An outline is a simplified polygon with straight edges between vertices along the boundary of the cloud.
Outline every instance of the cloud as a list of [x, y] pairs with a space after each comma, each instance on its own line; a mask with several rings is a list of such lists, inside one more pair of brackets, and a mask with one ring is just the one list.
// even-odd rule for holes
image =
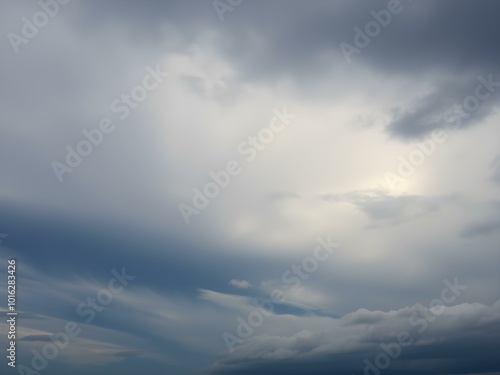
[[[252, 337], [236, 348], [234, 353], [221, 356], [210, 369], [210, 373], [219, 374], [229, 373], [236, 374], [257, 371], [264, 373], [274, 373], [284, 371], [294, 374], [301, 374], [306, 367], [309, 374], [322, 374], [328, 371], [342, 374], [363, 371], [364, 359], [374, 361], [375, 356], [384, 352], [380, 344], [395, 343], [400, 332], [407, 332], [412, 342], [408, 347], [403, 347], [401, 355], [396, 358], [385, 372], [392, 374], [398, 374], [408, 371], [414, 374], [428, 373], [425, 364], [432, 364], [434, 371], [445, 371], [446, 369], [473, 368], [492, 371], [500, 364], [494, 350], [500, 342], [498, 335], [489, 335], [489, 332], [500, 330], [500, 300], [494, 304], [490, 306], [475, 303], [444, 307], [443, 311], [437, 316], [431, 313], [432, 321], [422, 318], [431, 311], [420, 304], [386, 312], [361, 309], [337, 319], [325, 318], [324, 330], [302, 328], [311, 317], [297, 318], [289, 322], [289, 335], [279, 335], [268, 333]], [[472, 343], [478, 346], [476, 350], [470, 350]], [[436, 356], [436, 353], [446, 353], [446, 356]], [[271, 319], [279, 320], [279, 316]]]
[[51, 337], [51, 335], [27, 335], [29, 336], [25, 336], [20, 339], [22, 341], [27, 341], [52, 342]]
[[375, 190], [355, 191], [343, 194], [326, 194], [321, 197], [323, 200], [331, 202], [347, 202], [352, 204], [377, 222], [384, 222], [395, 225], [435, 212], [448, 200], [446, 199], [412, 195], [393, 196], [376, 189]]
[[115, 356], [124, 358], [137, 357], [142, 355], [143, 353], [136, 351], [122, 351], [124, 352], [119, 352], [114, 354]]
[[490, 180], [496, 184], [500, 185], [500, 155], [498, 155], [493, 161], [491, 165], [491, 170], [492, 168], [493, 172], [490, 178], [492, 179]]
[[[433, 296], [435, 281], [453, 274], [470, 281], [463, 305], [448, 308], [386, 372], [407, 374], [499, 371], [491, 351], [498, 347], [498, 219], [500, 172], [497, 111], [500, 95], [497, 91], [464, 118], [461, 125], [405, 183], [399, 196], [372, 188], [411, 146], [410, 141], [426, 137], [433, 129], [447, 125], [444, 113], [476, 93], [479, 77], [498, 79], [499, 3], [491, 1], [401, 1], [403, 9], [348, 65], [339, 47], [340, 42], [353, 43], [354, 33], [387, 6], [387, 1], [259, 0], [245, 1], [220, 21], [211, 1], [90, 0], [68, 4], [15, 55], [7, 37], [0, 43], [2, 80], [0, 156], [0, 232], [10, 234], [0, 247], [0, 278], [7, 280], [7, 259], [15, 256], [19, 263], [20, 330], [25, 336], [19, 349], [23, 358], [76, 318], [83, 333], [51, 366], [50, 374], [136, 374], [146, 367], [153, 373], [191, 374], [220, 356], [212, 371], [279, 373], [350, 373], [362, 369], [363, 358], [375, 355], [380, 344], [408, 325], [408, 315], [419, 310], [416, 302]], [[193, 190], [211, 181], [210, 172], [220, 170], [236, 157], [244, 170], [187, 228], [178, 211], [179, 202], [192, 203]], [[75, 148], [85, 131], [96, 127], [102, 116], [110, 116], [117, 128], [59, 185], [50, 163], [66, 159], [66, 145]], [[236, 330], [238, 316], [245, 317], [277, 287], [283, 290], [286, 301], [229, 357], [221, 333]], [[293, 290], [278, 278], [313, 253], [317, 236], [331, 235], [346, 247]], [[91, 325], [84, 323], [75, 308], [108, 285], [110, 270], [125, 266], [138, 278], [101, 311]], [[120, 121], [109, 105], [143, 81], [146, 67], [159, 65], [173, 75]], [[238, 144], [270, 124], [274, 109], [286, 107], [298, 117], [249, 163], [237, 152]], [[37, 2], [1, 2], [0, 23], [4, 33], [21, 32], [23, 20], [41, 10]], [[0, 321], [0, 336], [9, 328]], [[6, 289], [1, 289], [0, 299], [6, 301]]]
[[268, 199], [271, 200], [278, 200], [295, 199], [300, 197], [296, 194], [292, 192], [280, 191], [276, 191], [278, 192], [274, 192], [268, 195]]
[[234, 279], [230, 280], [229, 285], [231, 285], [237, 288], [243, 289], [247, 289], [251, 287], [252, 285], [252, 284], [245, 280], [241, 280]]
[[[490, 93], [483, 83], [493, 76], [491, 72], [483, 71], [482, 74], [470, 73], [457, 79], [455, 75], [445, 78], [436, 78], [433, 90], [429, 93], [415, 99], [413, 103], [403, 107], [397, 107], [393, 109], [393, 116], [386, 129], [392, 136], [405, 140], [414, 140], [428, 137], [431, 132], [437, 128], [456, 129], [462, 129], [479, 124], [493, 113], [500, 103], [500, 94], [496, 92]], [[500, 76], [496, 75], [492, 80], [498, 83]], [[477, 86], [482, 87], [483, 92], [477, 93]], [[483, 97], [487, 95], [486, 99], [477, 98], [477, 94]], [[492, 90], [497, 90], [493, 86]]]
[[471, 224], [467, 226], [462, 230], [461, 235], [462, 237], [469, 238], [479, 236], [484, 236], [492, 234], [498, 232], [500, 229], [500, 218], [493, 218], [495, 219], [485, 220]]
[[231, 294], [222, 293], [210, 290], [200, 289], [199, 292], [200, 293], [199, 298], [216, 304], [222, 307], [235, 310], [241, 310], [250, 305], [251, 300], [249, 297]]

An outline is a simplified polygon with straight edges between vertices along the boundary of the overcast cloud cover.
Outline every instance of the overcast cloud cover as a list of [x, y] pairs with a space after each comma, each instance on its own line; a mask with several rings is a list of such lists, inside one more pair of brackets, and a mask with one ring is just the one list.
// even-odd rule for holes
[[[0, 255], [0, 278], [7, 280], [7, 260], [17, 260], [17, 368], [8, 366], [8, 318], [0, 320], [1, 374], [240, 374], [500, 374], [500, 129], [500, 21], [500, 2], [495, 0], [338, 0], [170, 0], [48, 0], [36, 1], [5, 0], [0, 3]], [[80, 331], [65, 346], [59, 342], [56, 357], [47, 359], [47, 349], [72, 321]], [[2, 282], [0, 311], [6, 318], [7, 286]]]

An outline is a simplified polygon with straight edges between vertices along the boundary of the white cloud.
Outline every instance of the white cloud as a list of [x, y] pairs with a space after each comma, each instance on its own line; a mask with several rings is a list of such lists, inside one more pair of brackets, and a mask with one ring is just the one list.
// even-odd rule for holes
[[230, 280], [229, 285], [231, 285], [237, 288], [243, 289], [247, 289], [251, 287], [252, 285], [252, 284], [245, 280], [241, 280], [234, 279]]

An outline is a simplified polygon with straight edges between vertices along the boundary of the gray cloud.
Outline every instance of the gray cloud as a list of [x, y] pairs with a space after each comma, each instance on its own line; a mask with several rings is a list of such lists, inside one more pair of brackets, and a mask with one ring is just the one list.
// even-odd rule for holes
[[[389, 374], [447, 374], [493, 372], [500, 368], [494, 349], [498, 348], [498, 252], [500, 164], [498, 154], [496, 117], [500, 93], [494, 93], [463, 121], [460, 128], [405, 184], [405, 192], [389, 194], [372, 188], [411, 142], [444, 125], [443, 113], [475, 92], [479, 75], [500, 80], [498, 39], [500, 3], [492, 1], [402, 1], [404, 10], [348, 65], [339, 47], [340, 42], [353, 43], [354, 29], [373, 19], [370, 12], [387, 8], [387, 1], [245, 0], [220, 22], [211, 0], [72, 1], [16, 55], [5, 36], [40, 9], [38, 2], [6, 1], [0, 4], [1, 53], [0, 126], [0, 232], [10, 234], [1, 247], [0, 277], [7, 279], [5, 259], [14, 256], [19, 260], [19, 295], [27, 312], [19, 312], [20, 327], [29, 333], [58, 332], [68, 320], [75, 320], [75, 307], [109, 282], [109, 270], [127, 265], [137, 277], [137, 283], [114, 300], [90, 326], [82, 323], [83, 337], [67, 350], [75, 355], [53, 361], [50, 374], [137, 374], [147, 366], [151, 373], [192, 374], [218, 359], [211, 372], [350, 374], [362, 370], [363, 358], [375, 355], [381, 342], [392, 340], [399, 329], [408, 329], [408, 315], [420, 309], [416, 302], [433, 296], [435, 280], [457, 274], [470, 284], [462, 305], [451, 307], [385, 372]], [[244, 170], [187, 228], [179, 214], [178, 203], [192, 201], [193, 190], [210, 181], [209, 172], [222, 169], [235, 156], [240, 142], [269, 124], [273, 108], [284, 106], [299, 117], [249, 163], [240, 158]], [[290, 298], [233, 356], [226, 356], [222, 333], [236, 328], [236, 318], [253, 310], [252, 301], [270, 298], [266, 286], [283, 288]], [[76, 146], [84, 129], [95, 128], [103, 115], [112, 117], [118, 128], [60, 185], [55, 177], [50, 162], [64, 160], [67, 145]], [[110, 110], [110, 103], [142, 81], [146, 66], [158, 65], [174, 73], [121, 123]], [[280, 275], [312, 254], [317, 236], [332, 233], [345, 249], [318, 266], [297, 291], [281, 284]], [[30, 334], [22, 339], [23, 358], [38, 342], [49, 342], [51, 335]]]
[[51, 342], [51, 335], [27, 335], [29, 336], [25, 336], [19, 340], [23, 341], [27, 341], [44, 342]]
[[[384, 353], [379, 343], [387, 345], [392, 342], [397, 342], [398, 335], [402, 332], [407, 332], [412, 341], [411, 345], [402, 348], [401, 353], [384, 372], [394, 374], [408, 372], [414, 374], [428, 373], [425, 364], [432, 365], [432, 371], [457, 371], [461, 368], [481, 368], [484, 372], [496, 370], [498, 363], [494, 348], [499, 344], [500, 314], [500, 300], [491, 306], [476, 304], [463, 304], [447, 308], [432, 321], [422, 318], [430, 311], [421, 305], [417, 305], [387, 312], [359, 310], [336, 320], [332, 320], [325, 331], [302, 330], [296, 326], [295, 333], [288, 336], [262, 335], [249, 339], [235, 350], [234, 354], [221, 357], [211, 368], [211, 373], [229, 373], [236, 374], [257, 371], [269, 374], [284, 371], [300, 374], [307, 368], [309, 374], [322, 374], [328, 371], [343, 374], [363, 371], [365, 358], [373, 362], [378, 353]], [[476, 350], [470, 350], [472, 343], [479, 346]]]
[[468, 238], [472, 237], [488, 235], [500, 231], [500, 218], [495, 218], [493, 219], [472, 224], [471, 224], [462, 230], [461, 235], [464, 237]]
[[120, 352], [113, 354], [118, 357], [124, 358], [137, 357], [142, 355], [145, 354], [140, 352], [134, 351], [124, 351]]
[[[461, 77], [452, 76], [445, 80], [434, 82], [434, 91], [420, 98], [415, 99], [415, 103], [408, 108], [395, 107], [393, 118], [387, 126], [387, 130], [391, 135], [402, 139], [413, 140], [428, 136], [431, 131], [438, 128], [455, 129], [469, 127], [480, 123], [492, 113], [499, 103], [500, 97], [498, 92], [489, 93], [486, 88], [482, 89], [481, 95], [489, 95], [488, 99], [482, 101], [476, 98], [477, 106], [471, 101], [472, 105], [467, 101], [467, 97], [475, 97], [475, 88], [482, 83], [477, 77], [481, 77], [486, 81], [491, 72], [484, 70], [480, 75], [477, 71]], [[500, 75], [493, 75], [493, 81], [499, 82]], [[460, 109], [453, 106], [460, 106]]]
[[446, 198], [436, 198], [413, 195], [391, 196], [386, 194], [379, 190], [368, 190], [366, 191], [356, 191], [344, 194], [331, 194], [323, 195], [322, 199], [332, 202], [347, 202], [353, 204], [375, 221], [385, 222], [394, 225], [402, 223], [436, 211], [450, 199]]
[[496, 184], [500, 184], [500, 155], [498, 155], [494, 160], [491, 165], [491, 170], [492, 168], [493, 172], [490, 178]]
[[274, 192], [268, 195], [268, 199], [271, 200], [283, 200], [299, 198], [300, 197], [296, 194], [292, 192], [280, 191], [276, 192]]

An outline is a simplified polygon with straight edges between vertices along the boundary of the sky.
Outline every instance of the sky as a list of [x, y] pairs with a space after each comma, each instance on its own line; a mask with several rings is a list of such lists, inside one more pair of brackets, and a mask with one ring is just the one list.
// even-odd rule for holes
[[[420, 375], [499, 374], [500, 314], [500, 78], [499, 21], [500, 2], [492, 0], [330, 0], [141, 0], [4, 0], [0, 6], [0, 245], [2, 374], [117, 374], [228, 375], [251, 374]], [[16, 282], [15, 305], [8, 305], [8, 279]], [[7, 313], [9, 306], [15, 307], [15, 326]]]

